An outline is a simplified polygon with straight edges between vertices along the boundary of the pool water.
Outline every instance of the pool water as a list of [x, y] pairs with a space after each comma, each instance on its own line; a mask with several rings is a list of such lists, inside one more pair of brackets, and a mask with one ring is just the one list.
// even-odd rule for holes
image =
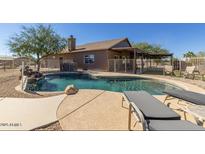
[[167, 89], [180, 89], [180, 88], [164, 82], [161, 82], [157, 80], [148, 79], [136, 77], [105, 77], [95, 78], [89, 75], [90, 74], [68, 73], [70, 74], [52, 74], [44, 76], [42, 79], [38, 80], [34, 87], [33, 85], [32, 91], [45, 91], [49, 92], [54, 91], [63, 91], [66, 87], [66, 86], [71, 84], [75, 85], [78, 89], [99, 89], [103, 90], [119, 92], [128, 91], [133, 91], [144, 90], [148, 92], [153, 95], [162, 95], [164, 90]]

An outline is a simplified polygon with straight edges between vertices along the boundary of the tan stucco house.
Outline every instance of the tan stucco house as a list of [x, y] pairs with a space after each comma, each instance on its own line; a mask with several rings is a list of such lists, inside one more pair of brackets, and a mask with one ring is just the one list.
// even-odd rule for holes
[[[76, 43], [76, 39], [71, 36], [68, 40], [68, 47], [63, 50], [63, 51], [59, 53], [54, 55], [50, 55], [44, 58], [44, 60], [53, 61], [60, 61], [58, 62], [70, 60], [76, 63], [77, 63], [78, 68], [85, 69], [91, 69], [108, 70], [108, 59], [121, 58], [131, 58], [129, 52], [123, 51], [125, 52], [121, 52], [112, 50], [112, 48], [125, 47], [131, 47], [131, 45], [128, 39], [126, 38], [116, 39], [89, 43], [82, 45], [77, 46]], [[57, 66], [59, 64], [49, 64], [51, 65], [55, 65]]]
[[[60, 64], [68, 62], [72, 62], [76, 63], [78, 68], [81, 69], [90, 69], [95, 70], [110, 71], [109, 69], [111, 64], [109, 62], [113, 59], [120, 59], [118, 60], [129, 59], [127, 60], [141, 58], [142, 60], [146, 58], [157, 58], [163, 56], [172, 56], [172, 54], [165, 55], [157, 54], [159, 55], [155, 54], [156, 55], [146, 53], [136, 48], [133, 48], [131, 44], [128, 39], [129, 38], [124, 38], [108, 40], [96, 42], [93, 42], [82, 45], [76, 45], [76, 39], [71, 35], [68, 39], [68, 46], [62, 51], [56, 54], [50, 55], [43, 58], [43, 60], [42, 64], [51, 67], [60, 67]], [[136, 68], [136, 60], [133, 60], [133, 63], [129, 64], [134, 68]]]

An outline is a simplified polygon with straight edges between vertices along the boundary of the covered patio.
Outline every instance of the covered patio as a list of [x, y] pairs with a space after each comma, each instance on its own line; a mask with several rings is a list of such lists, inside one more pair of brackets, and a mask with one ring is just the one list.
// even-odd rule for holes
[[115, 72], [127, 72], [131, 73], [138, 74], [146, 73], [150, 71], [163, 71], [164, 65], [173, 65], [173, 54], [171, 53], [149, 53], [141, 50], [137, 48], [131, 47], [124, 47], [118, 48], [120, 47], [116, 48], [112, 48], [111, 51], [118, 52], [119, 54], [125, 52], [129, 55], [128, 58], [126, 56], [122, 56], [119, 58], [109, 59], [108, 62], [108, 71]]

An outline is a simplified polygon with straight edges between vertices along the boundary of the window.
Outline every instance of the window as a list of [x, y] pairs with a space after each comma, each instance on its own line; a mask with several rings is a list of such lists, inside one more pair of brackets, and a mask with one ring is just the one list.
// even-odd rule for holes
[[86, 64], [90, 64], [94, 63], [95, 59], [95, 56], [92, 54], [88, 55], [85, 55], [84, 58], [84, 63]]

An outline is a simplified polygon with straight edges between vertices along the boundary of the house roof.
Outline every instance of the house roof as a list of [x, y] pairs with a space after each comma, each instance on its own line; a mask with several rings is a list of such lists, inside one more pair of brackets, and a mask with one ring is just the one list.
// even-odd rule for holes
[[119, 43], [123, 41], [127, 41], [130, 45], [131, 46], [131, 44], [129, 42], [128, 38], [121, 38], [119, 39], [115, 39], [103, 41], [89, 43], [82, 45], [76, 46], [76, 49], [72, 51], [73, 52], [68, 51], [68, 47], [67, 47], [60, 53], [71, 53], [78, 52], [91, 51], [104, 50], [109, 49], [113, 47]]
[[[76, 49], [72, 51], [69, 51], [67, 47], [59, 53], [57, 54], [69, 54], [81, 52], [92, 51], [108, 50], [119, 51], [129, 51], [134, 52], [134, 50], [135, 50], [137, 54], [145, 56], [152, 58], [161, 57], [168, 57], [174, 55], [171, 53], [148, 53], [144, 51], [134, 47], [133, 48], [128, 39], [128, 38], [118, 38], [120, 39], [116, 39], [101, 41], [89, 43], [82, 45], [76, 46]], [[124, 41], [125, 41], [130, 45], [128, 46], [122, 47], [120, 46], [116, 46], [120, 43]]]

